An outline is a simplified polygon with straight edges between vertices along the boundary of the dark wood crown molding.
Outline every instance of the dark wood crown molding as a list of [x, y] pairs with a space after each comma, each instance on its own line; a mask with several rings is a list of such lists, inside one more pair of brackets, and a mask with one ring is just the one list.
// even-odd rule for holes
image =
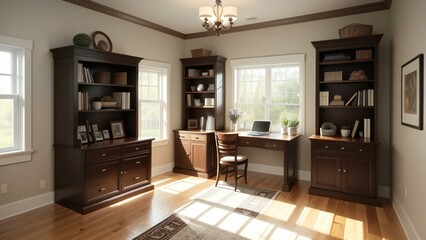
[[[294, 17], [287, 18], [264, 22], [234, 27], [229, 30], [221, 32], [221, 34], [226, 34], [272, 27], [306, 22], [320, 20], [365, 13], [390, 9], [392, 0], [383, 0], [379, 2], [357, 6], [318, 13], [317, 13]], [[217, 35], [214, 31], [209, 31], [185, 34], [145, 20], [92, 1], [93, 0], [62, 0], [70, 3], [96, 11], [102, 13], [128, 21], [170, 35], [183, 39], [192, 39]]]

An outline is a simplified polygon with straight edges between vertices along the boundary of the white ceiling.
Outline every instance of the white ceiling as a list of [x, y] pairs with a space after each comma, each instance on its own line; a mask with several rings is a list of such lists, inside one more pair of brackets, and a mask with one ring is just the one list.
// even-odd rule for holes
[[[202, 6], [213, 6], [216, 0], [94, 0], [92, 1], [117, 10], [174, 30], [183, 34], [187, 34], [206, 31], [201, 25], [202, 23], [198, 17], [198, 8]], [[294, 17], [323, 12], [373, 3], [382, 2], [382, 0], [222, 0], [222, 6], [235, 6], [238, 10], [238, 19], [233, 26], [241, 26], [250, 24]], [[248, 18], [256, 18], [253, 20], [248, 20]]]

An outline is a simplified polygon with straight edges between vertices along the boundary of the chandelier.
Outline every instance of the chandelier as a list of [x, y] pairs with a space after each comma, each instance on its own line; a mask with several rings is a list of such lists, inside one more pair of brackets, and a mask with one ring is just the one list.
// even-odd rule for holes
[[199, 8], [199, 18], [203, 22], [202, 26], [208, 30], [212, 30], [216, 31], [216, 35], [219, 36], [221, 30], [226, 30], [231, 28], [233, 24], [237, 19], [237, 8], [232, 6], [228, 6], [222, 7], [221, 0], [216, 0], [216, 4], [213, 7], [205, 6]]

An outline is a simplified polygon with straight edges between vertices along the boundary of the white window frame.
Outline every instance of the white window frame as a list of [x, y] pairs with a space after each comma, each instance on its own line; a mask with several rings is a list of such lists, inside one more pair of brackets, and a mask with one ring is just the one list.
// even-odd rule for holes
[[[0, 47], [6, 49], [14, 49], [23, 51], [23, 61], [20, 62], [24, 65], [23, 66], [19, 66], [22, 76], [16, 76], [20, 74], [15, 74], [13, 81], [18, 81], [16, 85], [17, 87], [17, 95], [14, 95], [14, 102], [17, 103], [15, 120], [14, 124], [19, 127], [15, 129], [15, 147], [9, 151], [1, 152], [0, 155], [0, 166], [24, 162], [31, 161], [33, 149], [32, 148], [32, 107], [31, 103], [32, 99], [31, 85], [32, 81], [32, 56], [33, 42], [29, 40], [20, 39], [2, 35], [0, 35]], [[9, 99], [9, 97], [3, 95], [4, 97]]]
[[[233, 108], [237, 107], [238, 95], [237, 90], [237, 71], [239, 68], [256, 67], [260, 67], [278, 65], [296, 63], [299, 65], [299, 117], [299, 121], [298, 131], [300, 134], [304, 134], [305, 116], [305, 95], [304, 97], [305, 89], [305, 54], [289, 54], [291, 55], [268, 56], [262, 57], [258, 57], [239, 59], [231, 59], [231, 66], [233, 75], [232, 84], [233, 89], [232, 93], [233, 97]], [[270, 86], [270, 83], [267, 79], [266, 86], [266, 94], [270, 94], [269, 90]]]
[[[163, 72], [163, 78], [161, 84], [161, 91], [160, 96], [162, 108], [163, 110], [160, 117], [163, 127], [161, 131], [162, 138], [153, 140], [153, 147], [167, 145], [170, 138], [170, 86], [171, 68], [171, 64], [167, 63], [143, 59], [139, 64], [139, 73], [143, 72], [146, 69], [151, 69], [157, 71]], [[139, 106], [142, 100], [138, 98]], [[139, 115], [138, 117], [138, 125], [139, 123]], [[143, 112], [138, 113], [143, 115]]]

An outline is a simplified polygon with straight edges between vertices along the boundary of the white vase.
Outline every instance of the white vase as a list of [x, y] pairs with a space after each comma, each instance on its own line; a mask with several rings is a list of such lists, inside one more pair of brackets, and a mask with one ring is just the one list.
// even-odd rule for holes
[[288, 127], [288, 132], [290, 136], [295, 136], [297, 132], [297, 127]]
[[281, 134], [284, 135], [288, 135], [288, 127], [286, 126], [282, 126], [281, 129]]
[[236, 132], [238, 131], [238, 122], [235, 123], [231, 122], [231, 129], [229, 130]]

